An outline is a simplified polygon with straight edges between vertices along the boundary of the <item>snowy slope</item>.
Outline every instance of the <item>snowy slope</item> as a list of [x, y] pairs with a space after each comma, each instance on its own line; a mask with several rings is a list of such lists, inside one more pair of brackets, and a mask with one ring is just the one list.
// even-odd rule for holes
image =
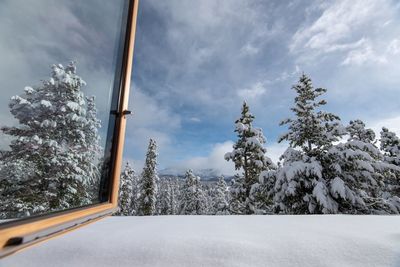
[[0, 266], [12, 267], [17, 266], [114, 266], [220, 266], [376, 266], [400, 266], [400, 216], [335, 216], [174, 216], [154, 217], [111, 217], [84, 228], [24, 251], [0, 261]]

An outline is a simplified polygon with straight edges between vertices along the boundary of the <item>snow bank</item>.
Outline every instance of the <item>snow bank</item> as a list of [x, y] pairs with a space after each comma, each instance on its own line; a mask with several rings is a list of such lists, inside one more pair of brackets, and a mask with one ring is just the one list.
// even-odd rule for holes
[[171, 216], [147, 217], [111, 217], [24, 251], [0, 261], [0, 266], [12, 267], [17, 266], [86, 266], [191, 266], [305, 266], [400, 266], [400, 216], [356, 216], [326, 215], [324, 216]]

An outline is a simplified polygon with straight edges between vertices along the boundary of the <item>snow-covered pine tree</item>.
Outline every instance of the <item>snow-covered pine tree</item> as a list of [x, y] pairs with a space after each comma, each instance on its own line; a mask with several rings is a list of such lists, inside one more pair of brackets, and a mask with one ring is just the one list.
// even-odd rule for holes
[[140, 189], [139, 205], [138, 214], [141, 215], [155, 215], [156, 211], [157, 182], [159, 180], [156, 167], [157, 163], [157, 146], [155, 140], [150, 139], [146, 157], [145, 165], [141, 176]]
[[216, 215], [228, 215], [229, 213], [229, 198], [228, 200], [229, 193], [228, 188], [223, 176], [222, 174], [219, 178], [217, 183], [216, 183], [214, 192], [213, 196], [213, 200], [214, 210]]
[[120, 180], [119, 203], [119, 207], [118, 211], [115, 215], [125, 216], [129, 216], [136, 215], [137, 206], [138, 184], [138, 178], [134, 170], [128, 162], [127, 162], [121, 175]]
[[89, 188], [98, 177], [97, 169], [93, 167], [99, 155], [96, 140], [98, 140], [97, 131], [100, 122], [95, 119], [95, 109], [94, 102], [91, 103], [91, 112], [90, 116], [93, 120], [88, 119], [86, 102], [81, 87], [87, 84], [77, 75], [75, 63], [71, 62], [66, 68], [60, 64], [52, 66], [51, 78], [35, 88], [25, 87], [24, 94], [13, 96], [9, 104], [11, 114], [19, 121], [20, 126], [8, 127], [1, 127], [2, 132], [13, 137], [10, 146], [10, 150], [3, 152], [1, 160], [6, 164], [2, 170], [8, 173], [6, 190], [2, 190], [1, 197], [7, 200], [8, 205], [2, 207], [2, 212], [18, 216], [22, 214], [28, 215], [41, 212], [64, 209], [91, 203], [93, 197]]
[[298, 83], [291, 88], [296, 91], [295, 104], [291, 109], [296, 117], [281, 121], [280, 125], [288, 125], [288, 132], [282, 135], [277, 142], [288, 141], [291, 147], [295, 148], [299, 148], [309, 157], [318, 157], [329, 148], [331, 147], [333, 142], [336, 142], [343, 133], [339, 124], [339, 117], [331, 113], [325, 112], [321, 110], [316, 110], [327, 103], [324, 99], [318, 101], [318, 97], [327, 92], [327, 89], [323, 88], [314, 88], [311, 79], [304, 74], [300, 78]]
[[399, 137], [397, 137], [396, 133], [389, 131], [387, 128], [383, 127], [381, 132], [380, 135], [380, 147], [383, 152], [385, 157], [385, 161], [391, 164], [393, 164], [397, 166], [400, 166], [400, 141]]
[[225, 160], [234, 162], [236, 171], [237, 170], [242, 172], [235, 176], [235, 181], [231, 188], [231, 212], [235, 214], [250, 214], [255, 213], [257, 204], [255, 199], [251, 196], [252, 188], [259, 185], [259, 177], [261, 172], [275, 167], [270, 158], [265, 155], [266, 149], [264, 146], [266, 140], [261, 129], [259, 128], [253, 127], [253, 121], [255, 117], [249, 112], [249, 107], [245, 101], [242, 106], [241, 117], [235, 121], [235, 131], [237, 134], [238, 138], [237, 142], [233, 145], [233, 151], [225, 154]]
[[166, 178], [164, 179], [160, 179], [160, 181], [158, 185], [158, 190], [156, 208], [157, 206], [157, 214], [160, 215], [169, 215], [173, 214], [173, 205], [177, 205], [173, 202], [175, 201], [174, 196], [174, 191], [172, 187], [172, 182], [171, 178]]
[[382, 189], [384, 186], [384, 173], [390, 170], [390, 165], [383, 162], [383, 156], [380, 151], [375, 145], [375, 134], [372, 129], [366, 129], [364, 121], [358, 120], [351, 121], [346, 128], [349, 137], [347, 142], [337, 144], [329, 149], [327, 156], [330, 164], [330, 169], [328, 185], [329, 190], [333, 198], [338, 204], [338, 212], [343, 213], [379, 213], [386, 210], [390, 212], [391, 208], [382, 197]]
[[215, 190], [214, 186], [208, 183], [200, 185], [202, 186], [202, 190], [204, 194], [206, 200], [205, 205], [205, 210], [203, 214], [204, 215], [213, 215], [217, 212], [216, 211], [214, 208], [214, 200]]
[[180, 186], [179, 182], [177, 178], [175, 178], [170, 180], [170, 184], [169, 188], [170, 192], [170, 203], [169, 205], [171, 209], [171, 211], [170, 215], [174, 215], [178, 214], [179, 210], [179, 203], [178, 203], [180, 196], [179, 194], [180, 190]]
[[245, 186], [244, 177], [238, 174], [235, 174], [233, 179], [230, 181], [229, 192], [229, 213], [234, 214], [244, 214], [244, 212], [246, 208], [246, 190]]
[[156, 210], [155, 215], [164, 215], [166, 214], [162, 214], [163, 207], [162, 207], [165, 203], [164, 197], [166, 192], [166, 183], [165, 179], [160, 178], [158, 181], [157, 186], [156, 205], [155, 203]]
[[0, 219], [7, 219], [25, 217], [36, 213], [45, 212], [47, 207], [43, 207], [43, 202], [34, 198], [36, 194], [41, 194], [40, 187], [36, 186], [33, 186], [27, 195], [25, 192], [29, 182], [35, 174], [35, 167], [34, 165], [22, 160], [17, 160], [15, 161], [8, 161], [2, 162], [0, 173]]
[[98, 131], [101, 126], [101, 121], [97, 117], [97, 110], [95, 102], [95, 95], [90, 97], [86, 97], [86, 124], [84, 128], [85, 146], [82, 150], [82, 156], [81, 160], [84, 165], [88, 166], [87, 172], [91, 178], [87, 186], [87, 192], [89, 192], [91, 199], [96, 199], [99, 195], [99, 190], [101, 171], [99, 167], [102, 163], [99, 156], [102, 154], [103, 150], [100, 144], [100, 137]]
[[[326, 100], [318, 100], [318, 98], [327, 91], [326, 89], [313, 87], [311, 79], [304, 74], [300, 78], [298, 83], [291, 88], [296, 92], [295, 103], [291, 109], [295, 115], [294, 118], [287, 119], [281, 122], [281, 125], [288, 125], [288, 132], [281, 137], [278, 141], [288, 141], [290, 146], [282, 156], [283, 163], [281, 167], [274, 175], [276, 180], [273, 194], [275, 205], [278, 211], [295, 214], [316, 213], [333, 213], [337, 212], [337, 204], [330, 195], [325, 178], [324, 170], [324, 163], [327, 150], [344, 134], [344, 130], [339, 123], [339, 117], [331, 113], [325, 112], [319, 109], [326, 104]], [[271, 173], [265, 177], [270, 178]]]
[[194, 175], [192, 170], [188, 170], [185, 175], [185, 180], [181, 188], [181, 194], [180, 203], [179, 214], [184, 215], [198, 215], [205, 214], [207, 207], [207, 200], [200, 183], [200, 177]]
[[395, 133], [388, 130], [387, 128], [383, 127], [380, 135], [380, 147], [384, 154], [384, 158], [385, 162], [391, 166], [390, 170], [387, 170], [384, 175], [385, 177], [385, 185], [383, 189], [383, 197], [386, 201], [391, 206], [393, 210], [397, 209], [400, 213], [400, 148], [400, 140]]

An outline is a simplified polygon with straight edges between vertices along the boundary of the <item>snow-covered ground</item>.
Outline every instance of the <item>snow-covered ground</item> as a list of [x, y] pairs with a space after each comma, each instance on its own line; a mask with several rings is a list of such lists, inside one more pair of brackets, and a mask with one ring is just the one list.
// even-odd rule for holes
[[27, 266], [56, 267], [69, 266], [175, 266], [219, 266], [363, 266], [400, 266], [400, 216], [326, 216], [168, 216], [148, 217], [111, 217], [52, 240], [23, 251], [0, 261], [1, 267]]

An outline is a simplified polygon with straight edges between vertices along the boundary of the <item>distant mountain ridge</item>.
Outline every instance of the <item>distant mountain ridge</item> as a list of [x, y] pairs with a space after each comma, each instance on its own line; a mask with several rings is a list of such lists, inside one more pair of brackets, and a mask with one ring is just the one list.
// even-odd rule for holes
[[[209, 168], [205, 169], [203, 169], [193, 170], [193, 173], [197, 176], [198, 176], [204, 181], [216, 181], [222, 174], [225, 178], [225, 180], [230, 180], [234, 177], [230, 175], [225, 175], [223, 174], [219, 171], [215, 169]], [[187, 169], [179, 168], [164, 168], [166, 169], [159, 170], [158, 175], [159, 173], [159, 177], [163, 178], [168, 177], [173, 177], [184, 178]]]

